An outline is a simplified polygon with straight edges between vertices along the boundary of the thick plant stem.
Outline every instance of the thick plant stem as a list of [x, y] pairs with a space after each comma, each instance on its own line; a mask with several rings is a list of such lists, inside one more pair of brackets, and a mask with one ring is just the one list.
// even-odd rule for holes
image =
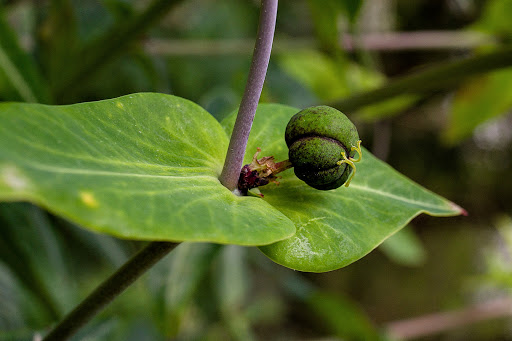
[[144, 11], [130, 20], [123, 21], [116, 25], [99, 39], [83, 47], [83, 52], [79, 57], [83, 57], [80, 63], [76, 63], [77, 66], [69, 76], [56, 86], [55, 93], [57, 98], [61, 97], [91, 76], [102, 66], [110, 61], [116, 56], [123, 52], [126, 47], [135, 40], [151, 26], [164, 17], [172, 7], [181, 2], [181, 0], [154, 0]]
[[106, 306], [110, 302], [121, 293], [137, 279], [179, 244], [170, 242], [152, 242], [134, 256], [109, 278], [98, 287], [72, 311], [42, 340], [45, 341], [59, 341], [66, 340], [75, 333]]
[[401, 94], [419, 94], [437, 91], [448, 87], [452, 87], [468, 77], [506, 67], [512, 66], [512, 48], [507, 48], [498, 51], [440, 65], [409, 75], [391, 81], [382, 87], [374, 90], [365, 92], [343, 99], [330, 103], [329, 105], [343, 111], [348, 112], [395, 97]]
[[259, 24], [256, 43], [254, 48], [253, 57], [246, 87], [241, 102], [229, 145], [226, 158], [222, 172], [219, 178], [220, 182], [231, 191], [235, 190], [238, 182], [249, 135], [252, 125], [268, 67], [274, 35], [278, 4], [278, 0], [262, 0]]

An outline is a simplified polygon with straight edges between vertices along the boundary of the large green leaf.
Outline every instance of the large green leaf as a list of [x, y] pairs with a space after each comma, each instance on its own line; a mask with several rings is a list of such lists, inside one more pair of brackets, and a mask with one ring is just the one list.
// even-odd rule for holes
[[36, 203], [87, 228], [125, 238], [182, 241], [204, 241], [245, 245], [265, 245], [294, 234], [294, 224], [266, 202], [253, 197], [238, 197], [221, 185], [217, 178], [221, 169], [229, 140], [219, 123], [208, 113], [192, 102], [173, 96], [146, 93], [132, 95], [110, 100], [65, 106], [48, 106], [36, 104], [6, 103], [0, 105], [0, 200], [26, 200]]
[[[294, 175], [293, 170], [284, 171], [280, 186], [271, 185], [261, 188], [265, 200], [285, 214], [297, 226], [297, 233], [288, 239], [260, 248], [266, 255], [278, 263], [297, 270], [316, 272], [334, 270], [349, 264], [366, 255], [383, 241], [406, 225], [410, 220], [421, 213], [439, 216], [459, 215], [463, 212], [461, 208], [416, 184], [364, 150], [362, 162], [357, 164], [357, 172], [350, 186], [328, 191], [318, 191], [308, 186]], [[250, 161], [252, 152], [261, 147], [264, 155], [274, 155], [278, 161], [287, 159], [287, 149], [284, 139], [284, 132], [287, 122], [298, 109], [280, 105], [260, 105], [253, 126], [253, 130], [249, 140], [246, 161]], [[235, 117], [231, 116], [222, 122], [228, 132], [231, 128]]]

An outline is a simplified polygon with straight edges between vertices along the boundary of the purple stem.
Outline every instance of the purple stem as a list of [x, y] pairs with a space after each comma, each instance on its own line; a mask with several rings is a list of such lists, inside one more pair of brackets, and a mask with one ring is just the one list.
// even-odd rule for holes
[[265, 79], [271, 52], [275, 28], [278, 4], [278, 0], [262, 0], [259, 24], [256, 42], [254, 48], [253, 57], [244, 94], [241, 102], [229, 145], [223, 169], [219, 179], [221, 183], [231, 191], [235, 190], [242, 166], [248, 139]]

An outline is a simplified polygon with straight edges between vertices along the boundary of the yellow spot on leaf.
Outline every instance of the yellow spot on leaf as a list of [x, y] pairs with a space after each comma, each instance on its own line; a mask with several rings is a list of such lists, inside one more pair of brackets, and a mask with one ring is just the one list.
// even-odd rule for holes
[[116, 102], [116, 106], [120, 109], [124, 109], [124, 105], [120, 102]]
[[80, 197], [83, 203], [87, 206], [91, 208], [94, 208], [98, 207], [98, 203], [94, 197], [92, 193], [83, 191], [84, 192], [80, 192]]

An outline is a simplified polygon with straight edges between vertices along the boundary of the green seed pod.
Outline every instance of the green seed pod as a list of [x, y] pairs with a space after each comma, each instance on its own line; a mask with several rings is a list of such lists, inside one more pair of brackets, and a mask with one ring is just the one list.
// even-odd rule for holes
[[361, 159], [353, 160], [356, 152], [361, 156], [360, 142], [356, 127], [342, 112], [327, 106], [317, 106], [304, 109], [292, 117], [286, 128], [285, 139], [289, 149], [289, 159], [293, 166], [296, 176], [312, 187], [321, 190], [335, 189], [344, 184], [348, 185], [355, 171], [354, 163]]

